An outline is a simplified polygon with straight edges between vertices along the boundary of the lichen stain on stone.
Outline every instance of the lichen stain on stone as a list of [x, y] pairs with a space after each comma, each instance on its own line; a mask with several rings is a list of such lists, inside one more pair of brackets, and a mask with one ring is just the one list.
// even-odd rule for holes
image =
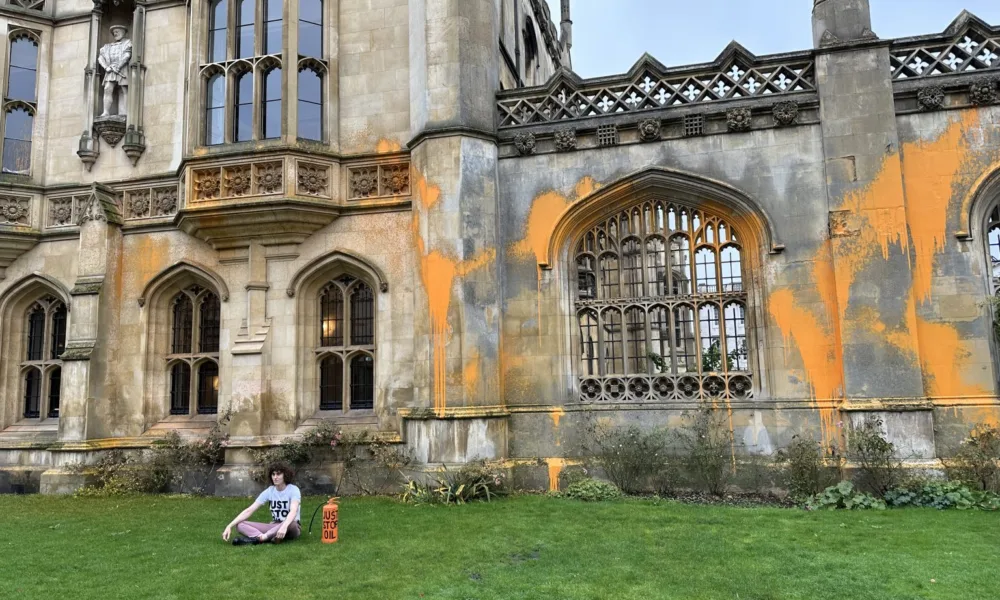
[[401, 146], [399, 142], [383, 138], [376, 143], [376, 153], [383, 154], [397, 152], [401, 150]]
[[[446, 347], [451, 331], [448, 321], [448, 313], [455, 280], [495, 261], [496, 249], [487, 248], [469, 260], [461, 261], [438, 250], [428, 250], [420, 229], [420, 210], [414, 210], [412, 229], [418, 254], [420, 277], [427, 296], [432, 341], [433, 387], [434, 408], [437, 415], [443, 417], [446, 409], [447, 372]], [[422, 174], [416, 173], [414, 188], [419, 207], [427, 212], [440, 201], [440, 187], [429, 183]]]

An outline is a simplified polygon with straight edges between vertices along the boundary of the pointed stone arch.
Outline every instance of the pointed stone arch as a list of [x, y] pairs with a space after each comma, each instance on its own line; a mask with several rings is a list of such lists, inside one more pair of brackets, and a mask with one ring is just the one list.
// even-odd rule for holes
[[316, 258], [299, 269], [292, 278], [286, 291], [288, 297], [295, 297], [305, 283], [311, 279], [317, 274], [339, 267], [371, 280], [383, 294], [388, 292], [388, 281], [382, 270], [352, 253], [338, 249]]
[[160, 272], [147, 283], [138, 299], [138, 303], [141, 308], [164, 287], [181, 274], [188, 273], [199, 279], [203, 279], [214, 286], [222, 302], [227, 302], [230, 295], [228, 287], [223, 279], [216, 273], [207, 267], [193, 261], [184, 260]]

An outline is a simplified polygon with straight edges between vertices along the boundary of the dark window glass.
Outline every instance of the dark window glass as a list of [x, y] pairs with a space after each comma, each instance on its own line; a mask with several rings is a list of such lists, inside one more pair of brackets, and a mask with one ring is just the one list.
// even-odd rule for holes
[[204, 353], [215, 353], [219, 351], [220, 326], [220, 306], [218, 297], [214, 294], [208, 293], [202, 300], [199, 323], [200, 333], [199, 348], [199, 352]]
[[12, 41], [10, 48], [11, 55], [8, 76], [8, 84], [7, 99], [17, 99], [32, 102], [36, 101], [37, 56], [38, 50], [36, 42], [29, 38], [19, 38]]
[[367, 355], [357, 355], [351, 361], [351, 396], [350, 405], [352, 409], [372, 409], [374, 397], [374, 361], [372, 357]]
[[65, 305], [60, 304], [53, 314], [52, 319], [51, 344], [51, 359], [58, 359], [65, 350], [67, 311]]
[[229, 0], [215, 0], [211, 6], [211, 10], [209, 39], [209, 62], [222, 62], [226, 60], [227, 6]]
[[193, 323], [193, 308], [191, 300], [186, 294], [181, 293], [176, 296], [173, 304], [172, 353], [177, 354], [186, 354], [192, 352]]
[[199, 382], [198, 391], [198, 414], [213, 414], [217, 413], [218, 407], [218, 389], [219, 385], [218, 366], [213, 362], [205, 362], [198, 368], [198, 378]]
[[27, 356], [26, 360], [31, 361], [43, 360], [43, 352], [45, 332], [45, 312], [41, 307], [37, 307], [29, 314], [28, 323], [28, 341]]
[[172, 368], [171, 375], [171, 405], [170, 414], [175, 415], [185, 415], [189, 413], [190, 403], [190, 381], [191, 373], [190, 366], [185, 363], [178, 363]]
[[263, 132], [265, 139], [271, 139], [280, 137], [281, 133], [281, 69], [276, 67], [269, 70], [265, 76], [264, 105]]
[[235, 119], [235, 141], [248, 141], [252, 139], [253, 133], [253, 76], [252, 72], [246, 72], [238, 76], [237, 82], [237, 95], [236, 99], [237, 107]]
[[322, 0], [300, 0], [299, 11], [299, 55], [321, 58], [323, 49], [322, 38]]
[[339, 287], [331, 284], [320, 297], [321, 321], [321, 346], [326, 347], [343, 346], [343, 341], [344, 316], [343, 295]]
[[40, 414], [41, 380], [41, 374], [37, 369], [33, 368], [28, 370], [25, 376], [24, 413], [24, 418], [38, 418]]
[[264, 7], [265, 13], [265, 46], [264, 50], [265, 54], [280, 54], [282, 51], [282, 0], [266, 0]]
[[37, 67], [38, 47], [36, 42], [29, 38], [18, 38], [11, 43], [11, 47], [10, 66], [35, 70]]
[[5, 122], [3, 153], [2, 160], [4, 173], [26, 174], [30, 173], [31, 147], [31, 133], [33, 125], [33, 115], [23, 108], [15, 108], [6, 113]]
[[322, 119], [321, 110], [322, 104], [321, 77], [311, 69], [306, 69], [299, 72], [298, 91], [298, 138], [316, 140], [322, 140]]
[[206, 116], [206, 145], [215, 145], [224, 143], [225, 113], [225, 78], [220, 74], [215, 74], [207, 81]]
[[320, 364], [320, 410], [343, 410], [343, 363], [339, 356], [332, 355], [324, 358]]
[[254, 32], [255, 10], [256, 0], [242, 0], [239, 4], [237, 30], [237, 58], [254, 56], [256, 54], [254, 46]]
[[351, 345], [374, 345], [374, 316], [373, 295], [370, 287], [362, 283], [352, 289], [350, 310], [351, 322]]
[[61, 368], [54, 368], [50, 375], [47, 416], [50, 418], [58, 418], [59, 414], [59, 407], [61, 392]]

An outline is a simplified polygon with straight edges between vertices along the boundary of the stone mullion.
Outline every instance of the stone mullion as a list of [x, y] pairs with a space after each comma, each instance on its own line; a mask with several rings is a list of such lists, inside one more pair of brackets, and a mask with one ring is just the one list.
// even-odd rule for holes
[[[298, 134], [297, 127], [297, 89], [299, 56], [298, 47], [298, 37], [299, 5], [298, 0], [285, 0], [284, 5], [285, 19], [283, 25], [285, 33], [283, 39], [282, 104], [283, 137], [286, 143], [292, 144], [296, 142]], [[322, 49], [326, 50], [325, 42]]]

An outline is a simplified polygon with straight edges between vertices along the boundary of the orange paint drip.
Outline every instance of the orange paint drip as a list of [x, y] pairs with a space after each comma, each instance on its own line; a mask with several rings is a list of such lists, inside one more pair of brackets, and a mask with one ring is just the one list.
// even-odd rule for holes
[[559, 435], [559, 426], [560, 420], [565, 414], [564, 409], [556, 407], [549, 413], [553, 423], [553, 435], [555, 439], [555, 445], [557, 446], [561, 445]]
[[566, 464], [566, 460], [562, 458], [547, 458], [546, 461], [548, 468], [549, 491], [554, 492], [559, 492], [559, 477]]
[[401, 146], [399, 142], [383, 138], [379, 140], [376, 146], [376, 152], [379, 154], [397, 152], [401, 150]]
[[466, 398], [474, 395], [479, 382], [479, 358], [475, 356], [475, 358], [466, 362], [463, 372], [463, 381]]
[[957, 330], [951, 325], [944, 323], [933, 323], [918, 318], [918, 327], [923, 371], [930, 396], [954, 399], [975, 398], [992, 395], [992, 390], [981, 384], [967, 382], [962, 375], [972, 355], [970, 345], [960, 339]]
[[822, 340], [830, 340], [831, 334], [827, 327], [823, 327], [813, 313], [797, 305], [791, 291], [787, 289], [780, 289], [771, 294], [768, 304], [770, 312], [782, 333], [786, 347], [791, 347], [793, 338], [798, 347], [807, 379], [810, 385], [812, 398], [820, 408], [824, 441], [824, 446], [834, 439], [836, 417], [834, 408], [822, 408], [829, 405], [829, 400], [840, 400], [843, 392], [843, 364], [839, 343], [831, 342], [824, 344]]
[[953, 194], [953, 185], [962, 172], [963, 157], [968, 154], [967, 130], [978, 122], [978, 115], [973, 111], [966, 111], [959, 120], [954, 121], [940, 136], [933, 140], [908, 143], [903, 146], [903, 168], [904, 184], [907, 200], [907, 218], [914, 247], [915, 263], [913, 278], [913, 293], [916, 300], [922, 303], [929, 299], [935, 258], [945, 247], [949, 207]]

